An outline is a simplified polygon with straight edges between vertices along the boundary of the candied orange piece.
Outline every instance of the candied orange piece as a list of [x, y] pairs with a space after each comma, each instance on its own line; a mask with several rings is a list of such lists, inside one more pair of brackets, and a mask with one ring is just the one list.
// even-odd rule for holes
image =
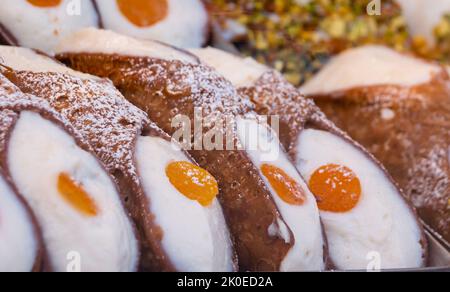
[[167, 16], [169, 8], [167, 0], [117, 0], [118, 6], [121, 12], [130, 22], [139, 27], [147, 27], [152, 25], [162, 20]]
[[183, 161], [169, 163], [166, 169], [166, 174], [173, 186], [182, 194], [188, 198], [199, 202], [203, 206], [209, 206], [217, 195], [219, 191], [218, 184], [214, 177], [207, 171], [189, 162]]
[[40, 7], [55, 7], [60, 5], [62, 1], [63, 0], [27, 0], [29, 3], [35, 6]]
[[57, 188], [59, 192], [64, 199], [77, 210], [83, 214], [90, 217], [96, 216], [98, 213], [98, 209], [95, 203], [86, 191], [66, 173], [61, 173], [58, 178]]
[[360, 180], [352, 170], [344, 166], [333, 164], [328, 164], [316, 170], [311, 177], [309, 183], [310, 189], [317, 199], [319, 209], [323, 211], [327, 211], [339, 213], [347, 212], [353, 209], [359, 201], [361, 196], [361, 187]]
[[285, 202], [292, 205], [302, 205], [306, 200], [305, 194], [298, 183], [281, 169], [275, 166], [267, 164], [264, 164], [260, 167], [263, 174], [268, 180], [272, 187], [276, 192], [281, 199]]

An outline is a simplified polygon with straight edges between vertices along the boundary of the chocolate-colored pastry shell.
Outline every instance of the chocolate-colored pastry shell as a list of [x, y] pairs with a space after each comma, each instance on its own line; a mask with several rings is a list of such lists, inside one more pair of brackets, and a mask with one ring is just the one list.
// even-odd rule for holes
[[450, 243], [450, 109], [450, 79], [447, 73], [443, 71], [427, 83], [411, 87], [405, 87], [389, 85], [355, 88], [324, 95], [312, 96], [320, 108], [340, 127], [348, 132], [350, 136], [363, 145], [383, 163], [403, 189], [407, 198], [415, 205], [421, 218], [431, 227], [441, 234], [446, 241]]
[[[239, 96], [231, 84], [208, 67], [197, 64], [189, 64], [176, 61], [169, 61], [153, 58], [98, 54], [62, 54], [56, 57], [76, 70], [111, 79], [115, 85], [129, 101], [145, 111], [153, 121], [167, 133], [172, 135], [175, 131], [170, 122], [179, 114], [189, 117], [193, 126], [195, 107], [201, 107], [205, 116], [213, 114], [235, 118], [252, 112], [251, 105]], [[282, 218], [263, 179], [245, 151], [237, 150], [193, 150], [189, 152], [200, 165], [207, 170], [218, 180], [221, 191], [220, 200], [231, 232], [235, 239], [241, 271], [279, 271], [282, 261], [294, 242], [285, 242], [282, 238], [269, 236], [268, 228]], [[236, 129], [232, 128], [233, 146], [238, 144]], [[193, 131], [190, 139], [195, 140]]]
[[[256, 106], [256, 111], [262, 115], [274, 115], [279, 117], [279, 131], [280, 139], [293, 161], [297, 161], [297, 148], [298, 138], [302, 131], [307, 128], [312, 128], [329, 132], [340, 137], [351, 144], [381, 168], [384, 172], [387, 179], [391, 181], [394, 185], [399, 186], [396, 182], [386, 170], [383, 165], [359, 144], [352, 139], [344, 132], [334, 125], [315, 104], [312, 100], [306, 98], [292, 85], [283, 78], [281, 74], [273, 71], [268, 71], [259, 78], [253, 85], [238, 89], [242, 95], [248, 97]], [[416, 215], [415, 209], [411, 207], [407, 198], [406, 203], [410, 206], [411, 211], [417, 220], [417, 224], [421, 226], [422, 238], [421, 242], [424, 252], [424, 263], [427, 263], [428, 253], [427, 241], [420, 222]], [[326, 112], [331, 113], [333, 109], [331, 105]], [[361, 124], [353, 120], [355, 127]], [[400, 187], [398, 192], [405, 197]]]
[[32, 94], [44, 100], [77, 130], [93, 150], [94, 154], [103, 162], [107, 169], [113, 176], [117, 184], [125, 206], [136, 225], [137, 234], [140, 244], [140, 257], [139, 270], [146, 271], [176, 271], [161, 245], [163, 231], [154, 221], [154, 216], [148, 207], [151, 203], [146, 196], [142, 187], [134, 156], [135, 143], [140, 134], [144, 134], [169, 139], [169, 137], [147, 119], [145, 114], [127, 102], [108, 80], [82, 79], [64, 74], [56, 73], [36, 73], [25, 71], [16, 71], [9, 69], [2, 73], [25, 93]]

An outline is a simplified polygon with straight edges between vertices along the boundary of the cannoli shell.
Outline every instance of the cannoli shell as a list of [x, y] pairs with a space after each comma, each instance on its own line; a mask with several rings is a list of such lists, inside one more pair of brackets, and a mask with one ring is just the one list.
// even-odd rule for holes
[[383, 163], [403, 189], [408, 200], [415, 205], [421, 218], [432, 228], [442, 235], [446, 241], [450, 243], [450, 161], [449, 157], [450, 145], [450, 79], [447, 72], [443, 71], [434, 77], [431, 82], [411, 87], [404, 87], [392, 85], [385, 85], [355, 88], [324, 95], [313, 96], [319, 107], [340, 127], [348, 132], [350, 136], [363, 145]]
[[[172, 135], [175, 131], [170, 122], [179, 114], [189, 117], [194, 125], [194, 109], [201, 106], [204, 118], [212, 114], [235, 119], [238, 115], [252, 114], [252, 105], [238, 94], [231, 84], [208, 67], [194, 63], [189, 64], [178, 61], [170, 61], [147, 57], [134, 57], [115, 55], [93, 54], [61, 54], [58, 58], [75, 69], [102, 77], [110, 78], [127, 99], [140, 108], [146, 111], [150, 118], [167, 133]], [[245, 151], [237, 150], [193, 150], [189, 152], [203, 168], [207, 169], [218, 181], [222, 192], [219, 198], [232, 234], [235, 238], [241, 271], [279, 271], [282, 261], [293, 244], [278, 237], [269, 236], [268, 227], [281, 221], [285, 224], [272, 198], [269, 190]], [[233, 149], [237, 149], [238, 140], [235, 127], [231, 132]], [[205, 125], [204, 134], [210, 129]], [[191, 141], [195, 140], [192, 132]]]
[[[377, 164], [385, 173], [387, 179], [391, 181], [394, 185], [399, 186], [382, 165], [358, 143], [353, 140], [344, 132], [337, 127], [324, 114], [315, 104], [312, 100], [306, 98], [292, 85], [283, 78], [282, 75], [274, 71], [268, 71], [250, 86], [240, 88], [239, 91], [243, 96], [247, 96], [256, 106], [256, 111], [262, 115], [274, 115], [279, 117], [279, 130], [280, 140], [287, 150], [292, 160], [297, 161], [297, 148], [298, 138], [302, 131], [307, 128], [312, 128], [326, 131], [338, 136], [354, 146]], [[425, 263], [427, 256], [427, 242], [422, 227], [421, 227], [422, 237], [421, 243], [424, 251]], [[415, 215], [419, 226], [423, 226], [419, 222], [414, 207], [410, 209]], [[333, 110], [329, 106], [327, 113], [331, 113]], [[360, 125], [360, 123], [353, 121], [355, 126]], [[363, 120], [371, 120], [366, 118]], [[366, 132], [371, 134], [371, 131]]]
[[52, 271], [51, 262], [46, 251], [44, 244], [40, 226], [34, 214], [26, 201], [18, 191], [10, 175], [8, 163], [8, 148], [10, 135], [19, 117], [20, 112], [25, 111], [30, 111], [38, 113], [44, 118], [57, 125], [73, 136], [78, 145], [83, 149], [87, 151], [91, 151], [91, 149], [77, 133], [64, 121], [60, 115], [51, 109], [48, 103], [33, 96], [24, 94], [6, 78], [0, 74], [0, 173], [5, 179], [17, 196], [19, 200], [29, 213], [30, 218], [34, 228], [35, 236], [37, 240], [37, 254], [35, 264], [32, 271], [38, 272], [41, 271], [47, 272]]
[[155, 222], [154, 216], [150, 211], [149, 207], [151, 203], [144, 192], [135, 160], [135, 142], [140, 135], [158, 137], [170, 141], [170, 137], [155, 125], [149, 121], [146, 114], [126, 101], [108, 80], [92, 77], [92, 79], [82, 79], [65, 74], [46, 72], [48, 73], [17, 72], [9, 70], [4, 74], [24, 92], [31, 93], [44, 99], [79, 131], [92, 147], [95, 153], [114, 177], [118, 185], [125, 204], [136, 224], [141, 246], [140, 271], [176, 271], [169, 257], [165, 252], [161, 244], [164, 232]]

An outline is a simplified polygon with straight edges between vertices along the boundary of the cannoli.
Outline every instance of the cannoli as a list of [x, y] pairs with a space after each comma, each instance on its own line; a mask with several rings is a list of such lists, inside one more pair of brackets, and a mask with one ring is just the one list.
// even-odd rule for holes
[[162, 41], [180, 47], [200, 47], [208, 41], [209, 26], [208, 14], [202, 0], [99, 0], [95, 0], [103, 27], [123, 34], [144, 39], [149, 39]]
[[99, 24], [99, 19], [94, 4], [91, 0], [82, 1], [64, 0], [3, 0], [0, 12], [0, 44], [18, 45], [37, 49], [49, 52], [59, 42], [61, 38], [83, 27], [97, 27]]
[[325, 118], [312, 101], [307, 100], [279, 74], [249, 59], [242, 59], [218, 50], [210, 48], [193, 51], [201, 60], [215, 68], [234, 83], [242, 95], [247, 97], [255, 103], [257, 112], [261, 114], [278, 116], [280, 120], [280, 139], [303, 176], [309, 184], [310, 189], [317, 199], [328, 240], [331, 260], [338, 269], [365, 269], [373, 255], [378, 255], [381, 269], [422, 267], [425, 262], [426, 245], [421, 227], [417, 220], [413, 211], [403, 199], [400, 191], [381, 165], [373, 157]]
[[[19, 272], [42, 271], [43, 265], [43, 251], [40, 231], [35, 220], [26, 204], [14, 188], [13, 188], [2, 173], [0, 176], [0, 210], [1, 222], [0, 235], [2, 239], [0, 242], [0, 272]], [[9, 120], [14, 118], [15, 113], [10, 111], [0, 112], [1, 126], [0, 126], [2, 133]], [[3, 135], [0, 139], [4, 141]]]
[[146, 271], [234, 271], [236, 263], [231, 240], [221, 207], [216, 197], [219, 191], [216, 180], [205, 170], [197, 166], [186, 153], [173, 143], [167, 135], [149, 121], [145, 113], [128, 103], [109, 81], [73, 71], [54, 60], [31, 50], [11, 47], [0, 47], [0, 56], [11, 69], [3, 73], [24, 92], [33, 94], [44, 99], [80, 132], [116, 179], [127, 207], [136, 223], [141, 241], [141, 254], [140, 269]]
[[[0, 103], [1, 110], [8, 110], [7, 116], [3, 119], [1, 157], [3, 157], [2, 167], [18, 191], [34, 213], [40, 226], [47, 253], [48, 270], [55, 271], [135, 271], [138, 263], [138, 245], [131, 221], [125, 212], [114, 182], [106, 171], [90, 152], [91, 150], [81, 137], [55, 112], [42, 100], [32, 96], [25, 95], [2, 75], [0, 77]], [[29, 251], [23, 251], [22, 257], [33, 251], [31, 245]], [[27, 244], [31, 244], [25, 236], [20, 240]]]
[[[198, 59], [189, 53], [159, 43], [140, 41], [118, 35], [112, 32], [88, 29], [75, 34], [64, 41], [58, 49], [60, 59], [76, 69], [103, 77], [110, 77], [127, 99], [147, 112], [151, 118], [164, 130], [175, 137], [181, 129], [175, 124], [179, 117], [185, 117], [184, 126], [197, 124], [199, 115], [203, 126], [200, 132], [186, 126], [187, 133], [181, 141], [195, 159], [216, 177], [223, 192], [220, 197], [231, 231], [234, 235], [241, 271], [281, 271], [320, 270], [325, 268], [325, 241], [315, 200], [300, 176], [283, 151], [276, 136], [261, 118], [252, 111], [252, 105], [241, 98], [231, 84], [210, 68], [198, 63]], [[254, 140], [258, 140], [258, 145], [253, 145]], [[260, 146], [267, 150], [263, 152]]]
[[302, 88], [304, 93], [314, 98], [319, 106], [341, 127], [376, 156], [386, 167], [404, 190], [407, 197], [417, 208], [420, 216], [425, 222], [441, 234], [446, 240], [450, 242], [450, 162], [449, 158], [450, 140], [450, 79], [447, 71], [439, 66], [395, 52], [387, 48], [375, 46], [368, 46], [345, 52], [335, 58], [314, 78]]

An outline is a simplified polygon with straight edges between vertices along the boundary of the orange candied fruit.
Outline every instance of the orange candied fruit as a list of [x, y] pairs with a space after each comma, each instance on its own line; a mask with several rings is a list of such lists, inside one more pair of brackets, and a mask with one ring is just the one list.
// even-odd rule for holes
[[173, 186], [183, 195], [192, 200], [198, 201], [201, 205], [206, 207], [210, 205], [218, 194], [219, 192], [218, 184], [214, 177], [207, 171], [189, 162], [183, 161], [169, 163], [166, 169], [166, 175]]
[[98, 214], [98, 209], [95, 203], [86, 191], [76, 182], [66, 173], [61, 173], [58, 178], [58, 182], [57, 184], [58, 190], [62, 197], [73, 207], [81, 213], [92, 218]]
[[263, 174], [268, 180], [272, 187], [276, 192], [281, 199], [285, 202], [292, 205], [301, 205], [305, 203], [306, 199], [305, 195], [299, 184], [292, 178], [281, 169], [275, 166], [267, 164], [264, 164], [260, 167]]
[[117, 4], [121, 12], [130, 22], [139, 27], [149, 27], [162, 20], [167, 16], [169, 8], [167, 0], [117, 0]]
[[310, 189], [317, 199], [319, 209], [323, 211], [342, 213], [352, 210], [359, 202], [361, 195], [361, 187], [360, 180], [352, 170], [345, 166], [334, 164], [328, 164], [317, 169], [312, 175], [309, 182]]
[[27, 0], [29, 3], [35, 6], [40, 7], [46, 8], [51, 7], [55, 7], [60, 5], [62, 1], [63, 0]]

